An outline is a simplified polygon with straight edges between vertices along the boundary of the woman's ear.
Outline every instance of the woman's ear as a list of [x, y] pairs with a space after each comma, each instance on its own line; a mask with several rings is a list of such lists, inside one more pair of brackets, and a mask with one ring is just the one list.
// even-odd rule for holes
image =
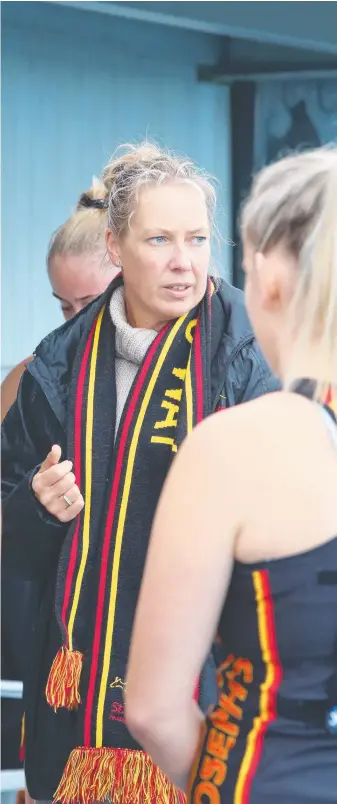
[[120, 250], [118, 242], [116, 238], [113, 234], [110, 229], [106, 229], [106, 241], [107, 251], [110, 259], [113, 264], [118, 267], [121, 267]]

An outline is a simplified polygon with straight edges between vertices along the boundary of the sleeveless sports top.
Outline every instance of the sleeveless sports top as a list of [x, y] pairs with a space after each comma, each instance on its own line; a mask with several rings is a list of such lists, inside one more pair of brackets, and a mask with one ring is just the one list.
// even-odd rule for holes
[[[218, 627], [218, 635], [214, 649], [219, 693], [218, 703], [206, 719], [200, 747], [190, 779], [188, 801], [196, 804], [337, 804], [337, 535], [329, 541], [303, 553], [254, 565], [235, 562], [232, 578]], [[329, 399], [329, 404], [321, 405], [322, 414], [337, 451], [337, 422]], [[313, 398], [313, 384], [301, 381], [292, 390]]]

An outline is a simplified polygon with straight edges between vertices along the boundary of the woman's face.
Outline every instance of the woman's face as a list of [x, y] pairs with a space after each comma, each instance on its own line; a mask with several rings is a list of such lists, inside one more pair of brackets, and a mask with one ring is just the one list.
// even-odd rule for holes
[[278, 246], [272, 249], [266, 254], [258, 253], [249, 242], [244, 242], [245, 295], [246, 308], [255, 334], [261, 348], [272, 370], [277, 374], [281, 375], [281, 366], [289, 349], [288, 320], [289, 307], [294, 294], [297, 279], [296, 262], [282, 247]]
[[49, 271], [49, 276], [54, 296], [60, 301], [62, 311], [66, 320], [73, 317], [91, 301], [103, 293], [118, 272], [116, 267], [107, 263], [104, 253], [94, 254], [69, 254], [54, 255]]
[[129, 322], [134, 326], [158, 330], [166, 323], [188, 312], [199, 303], [205, 293], [210, 257], [210, 230], [206, 205], [202, 191], [192, 184], [182, 183], [172, 183], [145, 189], [140, 194], [138, 203], [129, 226], [123, 236], [117, 240], [109, 230], [107, 237], [107, 245], [112, 261], [120, 261], [124, 276], [126, 308]]

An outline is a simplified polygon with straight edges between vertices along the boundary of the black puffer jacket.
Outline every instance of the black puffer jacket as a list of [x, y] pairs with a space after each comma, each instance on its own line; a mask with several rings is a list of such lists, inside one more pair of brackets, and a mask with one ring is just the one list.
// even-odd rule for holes
[[[102, 306], [102, 297], [72, 320], [45, 338], [36, 350], [35, 360], [28, 365], [21, 382], [17, 401], [7, 414], [2, 431], [3, 562], [16, 576], [33, 581], [39, 586], [40, 603], [32, 631], [32, 651], [35, 663], [27, 679], [25, 695], [26, 725], [26, 774], [29, 792], [36, 799], [52, 799], [68, 756], [74, 746], [74, 730], [77, 713], [59, 710], [56, 716], [45, 700], [45, 687], [51, 665], [60, 643], [60, 635], [54, 612], [54, 590], [59, 553], [68, 525], [61, 524], [40, 505], [31, 488], [32, 478], [54, 443], [62, 447], [62, 460], [67, 457], [66, 431], [69, 383], [75, 356], [87, 316], [93, 314], [93, 308]], [[245, 312], [242, 293], [224, 282], [218, 293], [224, 315], [224, 329], [220, 337], [213, 338], [211, 378], [214, 394], [226, 408], [251, 399], [278, 388], [278, 384], [271, 374], [255, 341]], [[210, 699], [214, 693], [209, 690]]]

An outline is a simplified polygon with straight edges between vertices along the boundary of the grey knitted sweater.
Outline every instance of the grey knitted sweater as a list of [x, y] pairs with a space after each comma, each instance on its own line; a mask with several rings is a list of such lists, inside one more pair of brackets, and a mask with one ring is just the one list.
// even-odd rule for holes
[[110, 305], [110, 313], [112, 321], [116, 328], [116, 390], [117, 398], [116, 421], [116, 434], [118, 429], [123, 410], [131, 387], [140, 365], [142, 362], [149, 347], [157, 335], [157, 331], [146, 329], [134, 328], [127, 322], [124, 299], [124, 291], [123, 287], [118, 287], [114, 292], [111, 298]]

